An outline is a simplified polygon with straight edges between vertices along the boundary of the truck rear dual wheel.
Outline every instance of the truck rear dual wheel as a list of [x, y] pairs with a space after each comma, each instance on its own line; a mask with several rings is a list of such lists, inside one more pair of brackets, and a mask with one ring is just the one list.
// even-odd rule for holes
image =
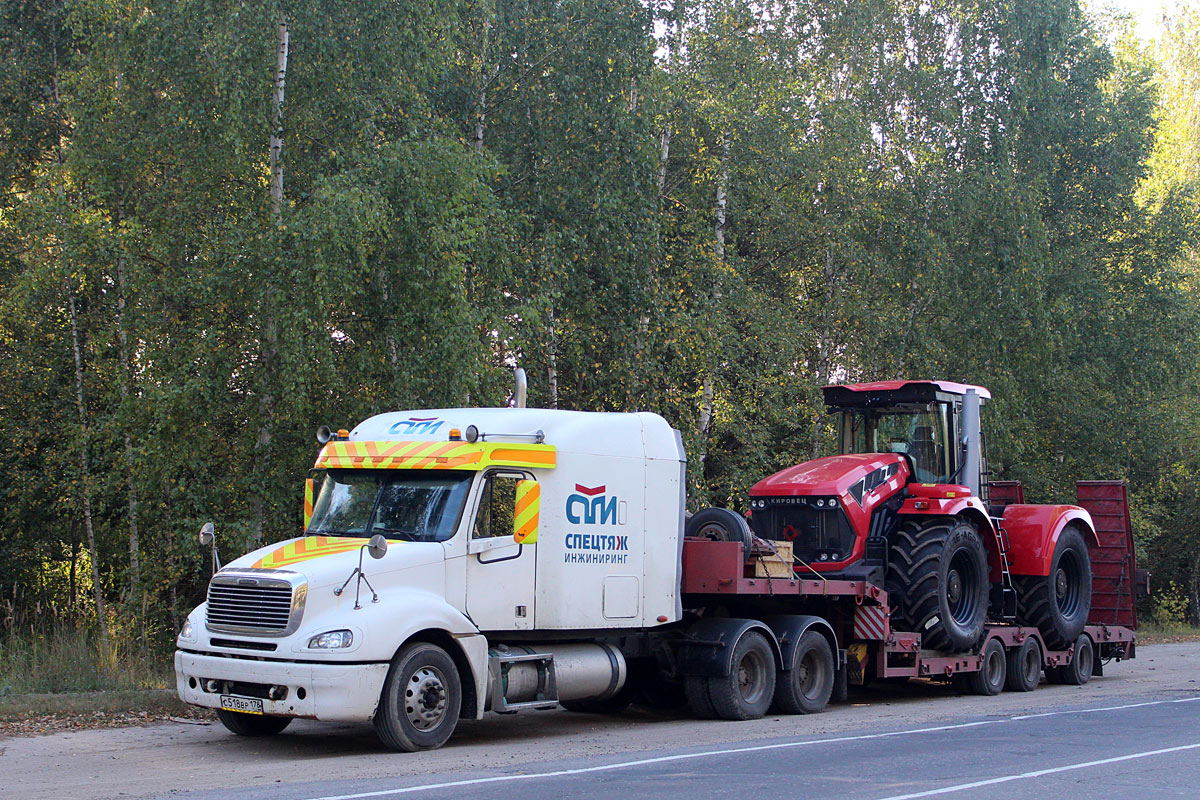
[[218, 709], [217, 714], [220, 721], [228, 730], [237, 735], [251, 737], [260, 737], [278, 734], [286, 728], [291, 722], [293, 718], [241, 713], [224, 709]]
[[734, 647], [730, 674], [722, 676], [686, 676], [684, 683], [689, 705], [695, 715], [701, 718], [733, 720], [747, 720], [762, 717], [768, 710], [775, 696], [776, 676], [775, 656], [771, 646], [763, 634], [753, 630], [743, 633]]
[[454, 731], [460, 715], [462, 698], [460, 677], [452, 659], [441, 647], [425, 642], [412, 642], [401, 648], [392, 661], [373, 722], [376, 733], [385, 746], [393, 750], [407, 752], [435, 749], [443, 745]]
[[1071, 526], [1062, 531], [1056, 544], [1048, 576], [1013, 576], [1013, 584], [1017, 594], [1017, 614], [1019, 624], [1036, 626], [1051, 650], [1066, 649], [1081, 635], [1091, 608], [1092, 586], [1092, 571], [1086, 543], [1078, 528]]
[[965, 651], [974, 648], [982, 636], [990, 587], [986, 551], [974, 525], [964, 520], [936, 518], [904, 522], [892, 536], [886, 588], [894, 608], [898, 607], [893, 628], [922, 633], [922, 646], [928, 650]]
[[807, 630], [799, 639], [793, 649], [788, 667], [777, 674], [774, 696], [774, 706], [783, 713], [792, 714], [817, 713], [827, 706], [834, 687], [835, 665], [832, 649], [827, 639], [817, 631]]

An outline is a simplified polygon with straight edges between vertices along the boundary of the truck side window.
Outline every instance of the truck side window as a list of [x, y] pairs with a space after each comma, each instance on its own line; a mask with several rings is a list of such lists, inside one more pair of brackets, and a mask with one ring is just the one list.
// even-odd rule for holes
[[472, 535], [474, 539], [502, 536], [512, 536], [518, 478], [494, 475], [488, 477], [482, 493]]

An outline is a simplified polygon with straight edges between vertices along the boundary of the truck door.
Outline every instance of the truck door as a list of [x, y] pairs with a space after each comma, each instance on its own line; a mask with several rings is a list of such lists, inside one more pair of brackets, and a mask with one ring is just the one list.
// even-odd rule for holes
[[519, 485], [524, 481], [532, 480], [532, 476], [518, 471], [499, 470], [488, 473], [480, 487], [474, 508], [474, 518], [467, 547], [466, 611], [479, 629], [486, 631], [521, 630], [532, 628], [534, 620], [536, 544], [531, 541], [519, 543], [514, 538], [514, 523]]

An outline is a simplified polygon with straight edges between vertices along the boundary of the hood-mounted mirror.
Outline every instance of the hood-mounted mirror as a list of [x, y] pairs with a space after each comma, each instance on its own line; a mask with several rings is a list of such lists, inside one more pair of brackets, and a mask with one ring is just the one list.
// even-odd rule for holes
[[333, 591], [336, 596], [340, 596], [350, 581], [357, 578], [354, 610], [361, 609], [360, 596], [361, 584], [365, 582], [372, 593], [372, 603], [379, 603], [379, 597], [371, 585], [362, 569], [363, 555], [364, 551], [369, 553], [374, 560], [382, 559], [386, 554], [388, 547], [388, 540], [381, 534], [376, 534], [369, 539], [367, 544], [360, 547], [358, 565], [342, 585]]
[[213, 522], [210, 521], [203, 524], [200, 529], [199, 536], [199, 542], [202, 547], [211, 547], [212, 574], [216, 574], [221, 568], [220, 560], [215, 542], [215, 527]]

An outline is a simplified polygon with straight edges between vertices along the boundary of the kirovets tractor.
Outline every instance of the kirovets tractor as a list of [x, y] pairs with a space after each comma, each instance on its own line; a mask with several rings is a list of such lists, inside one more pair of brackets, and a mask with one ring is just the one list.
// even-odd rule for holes
[[1082, 633], [1090, 611], [1092, 574], [1088, 551], [1097, 542], [1089, 512], [1072, 505], [990, 504], [980, 411], [992, 395], [983, 387], [940, 381], [890, 381], [824, 387], [827, 410], [838, 416], [838, 455], [811, 460], [762, 479], [751, 490], [751, 528], [760, 539], [791, 542], [797, 573], [866, 581], [885, 588], [897, 628], [920, 633], [925, 650], [968, 651], [980, 643], [986, 619], [1037, 627], [1049, 648], [1069, 648]]

